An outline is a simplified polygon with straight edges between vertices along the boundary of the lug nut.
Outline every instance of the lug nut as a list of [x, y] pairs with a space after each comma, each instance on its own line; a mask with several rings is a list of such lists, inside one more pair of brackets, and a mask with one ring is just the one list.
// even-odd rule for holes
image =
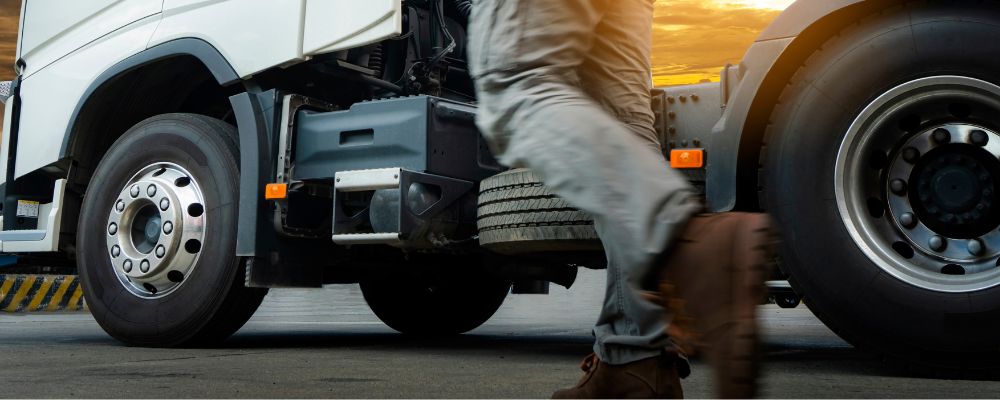
[[980, 239], [970, 239], [967, 244], [967, 248], [970, 254], [974, 256], [978, 256], [982, 255], [985, 249], [983, 243]]
[[159, 205], [162, 211], [166, 211], [169, 207], [170, 202], [169, 201], [167, 198], [162, 198]]
[[906, 147], [903, 151], [902, 155], [904, 160], [909, 163], [912, 164], [916, 163], [921, 156], [920, 151], [915, 148], [911, 147]]
[[929, 239], [929, 245], [931, 249], [935, 251], [940, 252], [946, 249], [947, 243], [941, 236], [934, 236]]
[[111, 223], [108, 228], [108, 232], [110, 235], [114, 235], [117, 233], [118, 229], [118, 227], [116, 223]]
[[111, 250], [111, 253], [114, 258], [117, 258], [120, 254], [120, 248], [118, 245], [114, 245]]
[[917, 224], [917, 220], [914, 214], [909, 212], [901, 215], [899, 220], [903, 227], [910, 229], [914, 228]]
[[156, 256], [160, 258], [164, 257], [165, 253], [165, 247], [162, 245], [158, 245], [155, 251]]
[[980, 130], [975, 130], [971, 132], [969, 139], [971, 143], [978, 146], [985, 146], [989, 143], [989, 138], [988, 134], [984, 131]]
[[932, 135], [932, 139], [938, 144], [945, 144], [951, 142], [952, 137], [951, 132], [943, 128], [939, 128], [934, 131]]
[[171, 233], [173, 229], [173, 225], [172, 222], [168, 221], [166, 221], [163, 225], [163, 231], [165, 234], [169, 234]]
[[136, 186], [138, 185], [134, 186], [130, 189], [130, 193], [131, 197], [135, 198], [139, 196], [140, 190], [138, 186]]
[[142, 260], [140, 263], [140, 271], [144, 273], [148, 272], [150, 267], [150, 264], [148, 260]]
[[905, 194], [907, 186], [906, 182], [900, 179], [896, 179], [890, 182], [890, 190], [894, 193], [901, 196]]
[[151, 184], [147, 188], [147, 195], [150, 197], [155, 196], [156, 192], [157, 191], [156, 186]]
[[130, 273], [131, 272], [133, 268], [133, 264], [132, 260], [125, 260], [123, 264], [123, 269], [126, 273]]
[[124, 210], [125, 206], [125, 204], [123, 200], [118, 200], [115, 207], [118, 212], [122, 212]]

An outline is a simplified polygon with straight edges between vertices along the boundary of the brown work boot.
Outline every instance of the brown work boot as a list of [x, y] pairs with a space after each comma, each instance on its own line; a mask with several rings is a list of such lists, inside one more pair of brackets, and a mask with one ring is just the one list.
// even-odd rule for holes
[[591, 354], [581, 363], [581, 368], [586, 374], [575, 387], [559, 390], [553, 394], [553, 399], [655, 398], [683, 398], [677, 367], [677, 363], [682, 362], [675, 354], [666, 354], [622, 365], [611, 365], [600, 360], [596, 354]]
[[769, 217], [761, 214], [728, 213], [713, 215], [700, 215], [693, 218], [666, 255], [664, 268], [661, 273], [660, 294], [669, 319], [668, 334], [690, 356], [702, 351], [714, 370], [719, 398], [750, 398], [755, 395], [759, 360], [758, 331], [755, 311], [765, 295], [764, 282], [776, 240]]

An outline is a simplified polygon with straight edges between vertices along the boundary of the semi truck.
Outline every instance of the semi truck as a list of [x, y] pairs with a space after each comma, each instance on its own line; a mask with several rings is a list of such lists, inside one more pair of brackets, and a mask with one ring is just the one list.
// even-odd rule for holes
[[[550, 192], [531, 170], [509, 170], [494, 159], [475, 125], [476, 98], [466, 61], [466, 31], [474, 3], [467, 0], [96, 0], [90, 1], [24, 0], [21, 11], [14, 81], [0, 86], [5, 105], [0, 166], [2, 213], [1, 250], [31, 261], [76, 265], [90, 310], [106, 333], [128, 344], [142, 346], [209, 344], [227, 338], [249, 319], [269, 289], [357, 283], [375, 314], [393, 329], [409, 334], [442, 335], [466, 332], [488, 320], [509, 293], [544, 293], [549, 282], [569, 286], [580, 267], [601, 268], [605, 260], [590, 218]], [[722, 69], [720, 82], [660, 88], [651, 93], [664, 155], [702, 192], [709, 211], [761, 211], [773, 214], [784, 236], [776, 272], [832, 330], [857, 347], [913, 365], [936, 369], [987, 368], [1000, 350], [1000, 5], [991, 0], [798, 0], [761, 33], [740, 62]]]

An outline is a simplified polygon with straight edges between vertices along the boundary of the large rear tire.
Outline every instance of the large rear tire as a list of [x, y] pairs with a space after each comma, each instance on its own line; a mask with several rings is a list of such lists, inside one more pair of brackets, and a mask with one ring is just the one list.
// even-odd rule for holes
[[247, 288], [244, 284], [244, 260], [235, 256], [236, 231], [239, 172], [235, 128], [221, 121], [192, 114], [166, 114], [141, 121], [113, 144], [95, 171], [82, 206], [77, 236], [78, 266], [87, 303], [98, 324], [110, 335], [130, 345], [152, 346], [208, 345], [225, 339], [241, 327], [252, 315], [267, 293], [266, 289]]
[[860, 347], [917, 365], [951, 368], [990, 367], [996, 363], [1000, 325], [1000, 196], [1000, 107], [1000, 8], [994, 2], [914, 2], [901, 4], [853, 25], [823, 45], [806, 61], [783, 92], [766, 139], [763, 192], [767, 209], [779, 220], [786, 238], [782, 258], [796, 291], [807, 296], [809, 308], [846, 340]]

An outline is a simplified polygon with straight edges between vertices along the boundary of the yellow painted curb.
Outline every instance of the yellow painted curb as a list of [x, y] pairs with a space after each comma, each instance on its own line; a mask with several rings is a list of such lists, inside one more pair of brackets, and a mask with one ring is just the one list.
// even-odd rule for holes
[[0, 275], [0, 311], [7, 312], [71, 311], [80, 311], [86, 309], [78, 277], [74, 275]]

